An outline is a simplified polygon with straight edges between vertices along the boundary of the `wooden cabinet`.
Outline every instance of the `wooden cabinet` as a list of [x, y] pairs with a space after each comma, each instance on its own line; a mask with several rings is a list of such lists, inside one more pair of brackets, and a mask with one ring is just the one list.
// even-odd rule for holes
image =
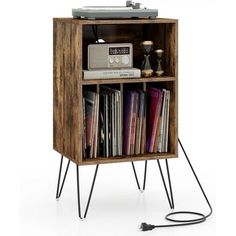
[[[173, 158], [178, 156], [178, 52], [178, 21], [173, 19], [163, 19], [159, 18], [155, 19], [99, 20], [91, 20], [67, 18], [54, 18], [53, 25], [53, 148], [60, 153], [74, 162], [79, 165], [97, 164], [132, 161], [157, 159], [166, 158]], [[83, 107], [82, 102], [83, 90], [90, 86], [93, 90], [98, 91], [101, 84], [112, 85], [120, 89], [122, 95], [125, 88], [134, 83], [138, 84], [144, 91], [149, 87], [153, 85], [168, 89], [171, 93], [169, 123], [169, 141], [167, 153], [146, 153], [141, 155], [112, 157], [100, 157], [88, 159], [83, 159], [82, 152], [83, 120]], [[140, 43], [145, 40], [152, 40], [156, 48], [160, 48], [164, 49], [163, 63], [165, 74], [160, 77], [121, 79], [87, 80], [83, 80], [82, 70], [87, 68], [87, 47], [90, 43], [94, 43], [93, 27], [96, 27], [98, 31], [98, 37], [103, 39], [107, 42], [127, 42], [133, 44], [134, 63], [134, 67], [140, 68], [143, 55]], [[150, 59], [153, 64], [155, 58], [152, 57]]]

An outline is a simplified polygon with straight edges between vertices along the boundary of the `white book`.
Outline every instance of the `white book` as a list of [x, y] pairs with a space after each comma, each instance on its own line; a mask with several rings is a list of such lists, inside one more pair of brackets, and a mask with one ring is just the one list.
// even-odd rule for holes
[[112, 133], [111, 131], [112, 139], [112, 156], [115, 156], [116, 154], [115, 149], [116, 143], [115, 128], [115, 95], [113, 92], [111, 95], [112, 100], [111, 98], [112, 102], [111, 100], [112, 104], [111, 105], [112, 113], [111, 111], [112, 115]]
[[115, 131], [116, 141], [115, 146], [116, 144], [115, 149], [116, 155], [119, 155], [119, 137], [120, 139], [119, 134], [119, 95], [116, 91], [115, 94]]
[[114, 123], [114, 128], [115, 132], [114, 141], [114, 156], [119, 155], [119, 156], [122, 155], [122, 131], [121, 133], [122, 128], [121, 107], [121, 93], [119, 90], [105, 86], [101, 86], [101, 89], [104, 89], [111, 92], [115, 95], [115, 104], [113, 105], [114, 107], [114, 118], [115, 116]]
[[164, 127], [165, 116], [166, 100], [166, 89], [161, 90], [163, 91], [162, 109], [161, 112], [161, 120], [159, 132], [158, 143], [158, 152], [163, 152], [163, 143], [164, 139], [163, 141]]
[[117, 123], [116, 121], [117, 137], [117, 155], [122, 155], [122, 142], [121, 131], [122, 127], [121, 122], [121, 95], [120, 91], [117, 90], [115, 94], [116, 94], [116, 106], [117, 104], [116, 109], [116, 119]]
[[118, 95], [118, 138], [119, 136], [118, 141], [118, 154], [119, 156], [122, 155], [122, 130], [121, 132], [122, 128], [122, 121], [121, 114], [122, 116], [121, 109], [121, 94], [119, 90]]
[[95, 110], [95, 130], [94, 134], [95, 132], [94, 141], [94, 158], [98, 157], [97, 156], [97, 146], [98, 130], [98, 125], [99, 109], [99, 94], [96, 94], [96, 101], [95, 105], [96, 103]]
[[166, 99], [166, 123], [165, 136], [164, 151], [164, 152], [168, 152], [168, 140], [169, 124], [169, 114], [170, 98], [170, 92], [168, 89]]
[[127, 68], [123, 69], [109, 69], [91, 70], [83, 70], [83, 78], [84, 80], [95, 79], [107, 79], [126, 78], [139, 78], [141, 77], [141, 73], [140, 69], [134, 68]]
[[109, 151], [108, 138], [109, 134], [108, 133], [108, 94], [105, 94], [105, 134], [106, 150], [106, 157], [110, 156], [109, 155]]
[[168, 92], [166, 89], [165, 96], [165, 103], [163, 104], [164, 106], [164, 110], [163, 125], [163, 130], [162, 139], [161, 148], [161, 152], [165, 152], [165, 148], [166, 134], [166, 122], [167, 118], [166, 120], [167, 114], [167, 96]]

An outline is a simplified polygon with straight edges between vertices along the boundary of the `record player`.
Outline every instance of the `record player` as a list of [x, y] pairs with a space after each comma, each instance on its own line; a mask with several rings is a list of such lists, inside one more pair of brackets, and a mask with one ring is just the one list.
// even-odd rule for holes
[[121, 18], [157, 18], [158, 14], [158, 10], [156, 9], [148, 9], [145, 7], [142, 8], [140, 3], [135, 3], [131, 1], [126, 1], [126, 6], [86, 6], [82, 8], [72, 9], [72, 16], [75, 18], [96, 19], [100, 19]]

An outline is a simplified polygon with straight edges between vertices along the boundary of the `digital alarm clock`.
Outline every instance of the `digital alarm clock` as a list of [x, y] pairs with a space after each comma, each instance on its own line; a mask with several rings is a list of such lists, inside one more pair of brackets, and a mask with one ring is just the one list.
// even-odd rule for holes
[[130, 43], [103, 43], [101, 44], [92, 44], [88, 45], [88, 70], [99, 69], [106, 69], [110, 68], [110, 69], [114, 68], [118, 69], [119, 68], [129, 68], [133, 67], [133, 45]]

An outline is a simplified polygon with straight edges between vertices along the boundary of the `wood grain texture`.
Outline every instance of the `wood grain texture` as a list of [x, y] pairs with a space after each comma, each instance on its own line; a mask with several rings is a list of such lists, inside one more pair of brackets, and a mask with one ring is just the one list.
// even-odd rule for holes
[[170, 110], [170, 128], [169, 137], [170, 143], [169, 148], [171, 153], [175, 153], [177, 156], [178, 152], [178, 22], [174, 23], [176, 24], [171, 24], [166, 26], [166, 33], [169, 37], [169, 44], [165, 46], [170, 56], [168, 57], [169, 59], [168, 68], [169, 66], [169, 74], [174, 75], [176, 79], [175, 80], [172, 85], [171, 89]]
[[175, 135], [173, 139], [174, 140], [173, 146], [174, 144], [175, 149], [174, 151], [175, 155], [178, 155], [178, 103], [178, 82], [178, 21], [176, 21], [174, 29], [172, 34], [174, 45], [173, 44], [174, 56], [174, 72], [176, 79], [174, 83], [175, 88], [175, 98], [174, 96], [175, 102], [175, 109], [174, 107], [175, 113], [175, 125], [173, 129], [175, 130]]
[[61, 153], [65, 154], [78, 162], [82, 160], [81, 156], [82, 146], [81, 141], [82, 134], [81, 130], [82, 118], [81, 114], [82, 104], [82, 87], [81, 83], [82, 79], [81, 54], [81, 26], [68, 23], [63, 23], [54, 21], [54, 57], [53, 70], [54, 74], [53, 79], [53, 134], [53, 145], [54, 149]]
[[54, 21], [53, 26], [53, 145], [54, 149], [60, 152], [63, 152], [63, 111], [63, 89], [62, 72], [61, 70], [62, 66], [62, 38], [62, 23]]
[[[77, 164], [83, 165], [124, 162], [129, 161], [150, 160], [164, 158], [178, 157], [178, 21], [173, 19], [150, 19], [106, 20], [81, 20], [70, 18], [55, 18], [53, 24], [53, 145], [54, 149]], [[152, 84], [171, 90], [170, 112], [169, 147], [168, 153], [156, 154], [147, 153], [139, 156], [134, 156], [103, 158], [97, 158], [86, 160], [82, 160], [83, 105], [82, 107], [82, 93], [84, 88], [90, 88], [95, 91], [99, 89], [99, 84], [103, 84], [115, 86], [119, 85], [123, 97], [123, 90], [135, 83], [145, 88]], [[137, 78], [131, 79], [82, 80], [82, 69], [86, 67], [86, 63], [87, 45], [94, 40], [91, 30], [91, 25], [99, 24], [99, 35], [107, 41], [120, 42], [129, 42], [133, 43], [134, 47], [135, 66], [139, 67], [143, 58], [143, 54], [139, 45], [142, 40], [153, 40], [157, 48], [164, 48], [164, 65], [166, 73], [164, 77]]]
[[93, 84], [110, 84], [123, 83], [132, 83], [149, 82], [157, 82], [170, 81], [174, 81], [175, 79], [175, 77], [161, 76], [163, 77], [157, 77], [139, 78], [133, 78], [125, 79], [127, 78], [121, 79], [102, 79], [84, 80], [83, 79], [82, 84], [86, 85]]
[[114, 157], [103, 158], [87, 159], [82, 162], [82, 165], [102, 164], [117, 163], [124, 162], [137, 161], [150, 160], [154, 160], [172, 158], [177, 158], [177, 155], [169, 153], [152, 154], [148, 153], [147, 154], [132, 156]]
[[85, 24], [83, 25], [92, 24], [111, 24], [115, 25], [116, 24], [147, 24], [170, 23], [176, 23], [177, 21], [177, 19], [160, 18], [152, 19], [110, 19], [92, 20], [84, 19], [66, 18], [54, 18], [54, 21], [64, 22], [78, 24]]

